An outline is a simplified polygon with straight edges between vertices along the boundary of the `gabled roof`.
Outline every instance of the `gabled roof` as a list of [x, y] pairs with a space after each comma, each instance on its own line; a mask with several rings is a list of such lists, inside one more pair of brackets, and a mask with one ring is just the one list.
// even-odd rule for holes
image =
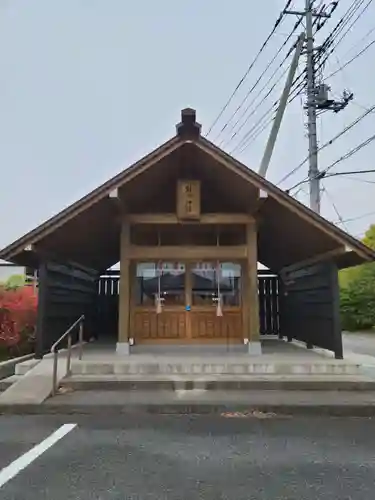
[[339, 244], [350, 247], [342, 267], [358, 264], [362, 262], [375, 260], [375, 252], [358, 240], [334, 225], [293, 198], [266, 179], [262, 177], [200, 135], [200, 125], [195, 122], [195, 110], [188, 109], [182, 111], [182, 121], [177, 127], [177, 135], [131, 166], [39, 226], [0, 251], [0, 259], [17, 262], [19, 256], [27, 247], [36, 243], [81, 213], [108, 197], [113, 190], [122, 186], [150, 169], [159, 162], [187, 144], [191, 144], [220, 164], [247, 182], [267, 193], [269, 197], [285, 208], [294, 212], [308, 223], [336, 240]]

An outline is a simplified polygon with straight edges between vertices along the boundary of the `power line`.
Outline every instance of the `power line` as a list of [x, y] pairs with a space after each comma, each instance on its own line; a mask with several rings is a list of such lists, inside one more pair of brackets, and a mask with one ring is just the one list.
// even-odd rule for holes
[[[316, 86], [315, 81], [316, 71], [323, 67], [328, 58], [334, 51], [352, 27], [364, 13], [373, 0], [371, 0], [360, 10], [365, 0], [354, 0], [318, 51], [314, 51], [312, 29], [312, 8], [310, 2], [306, 0], [305, 13], [306, 17], [307, 47], [307, 100], [308, 122], [309, 153], [306, 159], [291, 172], [284, 177], [281, 182], [297, 171], [307, 160], [309, 164], [308, 180], [310, 185], [310, 207], [318, 213], [320, 209], [320, 181], [328, 171], [339, 162], [347, 159], [373, 140], [373, 138], [369, 138], [325, 169], [319, 173], [317, 161], [318, 153], [325, 145], [320, 148], [317, 146], [316, 123], [317, 110], [323, 111], [330, 110], [337, 112], [343, 109], [353, 97], [353, 93], [344, 92], [342, 100], [337, 101], [328, 97], [329, 86], [322, 84]], [[295, 185], [292, 189], [307, 181], [303, 180]], [[318, 61], [320, 62], [319, 69], [315, 68]], [[356, 54], [352, 60], [360, 56]], [[324, 25], [323, 21], [317, 25]], [[338, 41], [335, 40], [341, 35]]]
[[358, 178], [356, 177], [348, 176], [347, 179], [358, 182], [368, 184], [375, 184], [375, 181], [370, 181], [372, 180]]
[[[238, 128], [231, 136], [228, 140], [223, 139], [219, 145], [219, 147], [222, 147], [230, 142], [238, 135], [249, 120], [256, 112], [264, 101], [268, 98], [275, 88], [278, 82], [276, 82], [268, 91], [257, 105]], [[234, 128], [251, 107], [259, 95], [259, 92], [251, 103], [246, 107], [244, 111], [234, 125], [230, 130], [233, 130]], [[288, 68], [286, 69], [280, 77], [280, 78], [287, 72]], [[272, 109], [275, 105], [275, 102], [272, 106]]]
[[[331, 10], [326, 9], [326, 5], [323, 0], [322, 0], [319, 5], [315, 10], [318, 15], [314, 20], [313, 23], [313, 27], [316, 28], [316, 32], [320, 31], [326, 23], [338, 6], [340, 0], [334, 1], [329, 5], [330, 9]], [[329, 15], [327, 17], [322, 18], [318, 16], [323, 14], [325, 13]]]
[[[277, 103], [278, 101], [274, 102], [271, 107], [267, 109], [267, 110], [260, 118], [251, 128], [242, 138], [238, 144], [231, 150], [231, 154], [235, 152], [238, 149], [243, 147], [244, 143], [251, 138], [251, 135], [258, 126], [267, 118], [269, 118], [269, 115], [273, 113], [276, 109]], [[272, 120], [274, 118], [271, 118], [271, 122]]]
[[[240, 103], [217, 135], [213, 142], [215, 142], [219, 136], [223, 133], [229, 124], [234, 118], [245, 103], [248, 98], [258, 85], [263, 77], [267, 72], [279, 55], [283, 49], [287, 44], [301, 23], [302, 19], [302, 15], [297, 21], [294, 26], [292, 30], [289, 34], [286, 39], [283, 43], [279, 48], [272, 59], [268, 64], [265, 69], [260, 75], [253, 85], [248, 91]], [[233, 130], [241, 119], [257, 98], [272, 80], [275, 75], [292, 53], [293, 50], [296, 46], [297, 40], [292, 46], [282, 61], [276, 69], [269, 78], [265, 84], [252, 102], [246, 109], [230, 130]], [[283, 76], [281, 74], [280, 78]]]
[[243, 144], [243, 146], [238, 153], [240, 154], [244, 152], [257, 138], [257, 137], [261, 135], [262, 132], [266, 130], [269, 125], [271, 124], [274, 119], [274, 117], [273, 117], [269, 120], [255, 132], [252, 135], [248, 140], [244, 146]]
[[355, 154], [374, 140], [375, 140], [375, 134], [374, 134], [364, 141], [358, 145], [347, 152], [346, 154], [342, 156], [327, 167], [319, 175], [324, 174], [323, 176], [331, 169], [336, 165], [349, 158]]
[[[251, 128], [242, 138], [238, 144], [231, 150], [231, 154], [237, 150], [237, 149], [242, 148], [239, 153], [242, 153], [253, 141], [254, 129], [260, 125], [261, 121], [265, 119], [274, 111], [276, 111], [277, 107], [279, 104], [280, 100], [276, 100], [273, 104]], [[289, 97], [288, 104], [290, 104], [301, 92], [301, 87], [305, 84], [302, 81], [297, 87], [296, 84], [300, 78], [304, 74], [304, 70], [300, 75], [295, 78], [293, 85], [292, 83], [291, 93], [293, 93], [293, 87], [295, 87], [295, 94]], [[231, 140], [237, 135], [250, 118], [256, 111], [261, 103], [269, 96], [271, 92], [275, 87], [275, 84], [263, 98], [258, 104], [255, 110], [250, 113], [235, 134], [231, 138]], [[268, 120], [264, 127], [262, 127], [262, 131], [273, 121], [274, 117]], [[287, 72], [289, 68], [286, 69], [283, 74]], [[257, 137], [259, 134], [255, 132]]]
[[340, 32], [348, 21], [348, 15], [350, 17], [352, 9], [355, 8], [358, 1], [365, 1], [363, 0], [354, 0], [347, 10], [339, 20], [336, 25], [323, 42], [320, 47], [320, 50], [318, 54], [320, 57], [333, 43], [334, 39]]
[[324, 66], [329, 56], [335, 49], [334, 46], [329, 52], [328, 50], [334, 43], [335, 39], [345, 26], [350, 19], [351, 13], [352, 8], [359, 8], [355, 4], [359, 1], [365, 1], [363, 0], [354, 0], [347, 10], [339, 20], [336, 25], [320, 46], [320, 47], [316, 54], [314, 54], [314, 63], [317, 65], [316, 70], [317, 72], [321, 70]]
[[[346, 30], [335, 44], [335, 48], [337, 48], [337, 47], [344, 38], [358, 21], [369, 7], [373, 0], [368, 0], [367, 4], [366, 4], [362, 10], [352, 22]], [[364, 0], [361, 0], [357, 8], [353, 13], [351, 17], [355, 14], [355, 13], [361, 6], [364, 2]], [[349, 18], [348, 21], [350, 20]]]
[[[347, 152], [347, 153], [331, 164], [319, 173], [319, 178], [324, 178], [326, 175], [326, 173], [339, 163], [349, 158], [355, 154], [374, 140], [375, 140], [375, 133], [374, 135], [370, 137], [358, 145]], [[305, 183], [309, 181], [309, 178], [306, 178], [287, 190], [287, 192], [288, 192]]]
[[368, 2], [362, 10], [349, 26], [348, 28], [334, 45], [335, 40], [338, 36], [344, 29], [349, 22], [364, 2], [366, 0], [354, 0], [331, 33], [328, 36], [321, 46], [321, 49], [316, 60], [317, 63], [322, 56], [323, 58], [319, 63], [317, 70], [318, 71], [322, 69], [326, 63], [330, 55], [334, 52], [345, 37], [371, 4], [373, 0], [368, 0]]
[[354, 61], [364, 53], [373, 45], [375, 44], [375, 40], [373, 40], [359, 52], [348, 61], [332, 73], [326, 77], [325, 76], [324, 81], [332, 77], [342, 70]]
[[[263, 97], [259, 103], [246, 118], [236, 131], [233, 133], [229, 140], [225, 141], [225, 140], [220, 143], [219, 147], [223, 145], [223, 143], [227, 144], [230, 142], [238, 135], [249, 120], [256, 112], [264, 101], [268, 98], [275, 88], [278, 82], [276, 82], [268, 91]], [[244, 115], [254, 102], [254, 99], [250, 104], [245, 110], [245, 113], [241, 115], [241, 119], [243, 115]], [[272, 109], [276, 107], [278, 101], [276, 101], [271, 107], [270, 109]], [[286, 68], [286, 69], [280, 77], [281, 78], [288, 70], [288, 68]], [[238, 124], [239, 120], [238, 119], [235, 125]], [[247, 137], [247, 134], [244, 136]]]
[[255, 57], [238, 83], [227, 101], [217, 116], [207, 132], [206, 136], [210, 134], [212, 130], [227, 108], [242, 85], [262, 53], [283, 19], [285, 10], [288, 9], [291, 4], [292, 0], [287, 0], [286, 4], [283, 10], [280, 14], [273, 27], [266, 39], [263, 43]]
[[345, 175], [343, 176], [349, 175], [358, 174], [375, 173], [375, 169], [369, 169], [367, 170], [363, 170], [344, 172], [337, 172], [331, 173], [327, 175], [324, 175], [324, 178], [327, 178], [335, 176], [340, 176]]
[[323, 194], [324, 192], [326, 196], [332, 205], [333, 208], [340, 222], [346, 231], [349, 233], [349, 231], [333, 199], [328, 192], [328, 191], [325, 186], [322, 188]]
[[358, 10], [365, 0], [353, 0], [346, 11], [339, 20], [336, 25], [323, 43], [322, 48], [326, 49], [333, 44], [334, 40], [344, 29], [356, 12]]
[[[326, 175], [326, 172], [330, 170], [334, 166], [341, 161], [343, 161], [348, 158], [367, 145], [375, 139], [375, 134], [371, 139], [366, 141], [360, 145], [362, 147], [358, 147], [348, 153], [332, 164], [324, 170], [319, 173], [319, 178], [324, 179], [335, 176], [339, 176], [346, 175], [346, 172], [337, 172]], [[309, 181], [309, 177], [307, 177], [293, 186], [285, 191], [288, 193], [296, 188], [301, 186]], [[375, 173], [375, 170], [369, 169], [371, 170], [353, 171], [347, 174], [358, 174], [371, 173]], [[373, 182], [367, 181], [371, 183]]]
[[[318, 153], [324, 149], [328, 146], [331, 145], [338, 139], [356, 125], [363, 119], [375, 110], [375, 104], [369, 108], [341, 131], [332, 138], [326, 142], [318, 148]], [[303, 161], [281, 179], [276, 185], [278, 186], [299, 170], [308, 160], [310, 156], [307, 156]]]
[[372, 212], [368, 212], [355, 217], [344, 219], [344, 221], [345, 223], [352, 222], [359, 220], [366, 217], [375, 215], [375, 211], [370, 211]]
[[[220, 148], [224, 144], [229, 142], [233, 140], [236, 135], [240, 132], [249, 119], [256, 111], [272, 92], [275, 88], [279, 81], [274, 83], [255, 108], [249, 115], [246, 119], [228, 140], [223, 139], [219, 145]], [[238, 124], [252, 106], [256, 100], [267, 86], [281, 67], [285, 60], [279, 65], [265, 84], [255, 97], [245, 109], [234, 124], [229, 130], [229, 132], [233, 131]], [[280, 80], [288, 70], [287, 67], [280, 76]], [[221, 132], [223, 132], [225, 128], [229, 123], [229, 120], [223, 128]], [[245, 101], [245, 100], [241, 103], [241, 107]]]
[[[235, 130], [231, 137], [227, 139], [223, 139], [219, 145], [221, 147], [234, 139], [238, 135], [249, 120], [274, 89], [278, 82], [274, 83], [267, 93], [252, 111], [239, 126], [236, 130], [236, 127], [254, 104], [263, 91], [272, 80], [275, 75], [289, 56], [292, 50], [296, 47], [295, 43], [291, 48], [286, 56], [277, 69], [273, 73], [261, 90], [247, 107], [246, 107], [237, 120], [230, 128], [231, 131]], [[296, 77], [293, 83], [291, 92], [292, 96], [288, 101], [289, 105], [301, 92], [305, 85], [304, 80], [299, 85], [299, 81], [305, 77], [306, 73], [306, 69]], [[240, 141], [240, 142], [233, 150], [241, 149], [242, 152], [252, 140], [254, 131], [254, 127], [252, 127]], [[289, 38], [302, 21], [303, 17], [307, 15], [306, 13], [297, 13], [286, 11], [287, 14], [298, 14], [298, 19], [289, 37]], [[224, 131], [233, 117], [239, 110], [247, 98], [245, 95], [245, 98], [235, 111], [229, 120], [224, 126], [220, 132]], [[332, 2], [331, 12], [323, 15], [329, 17], [336, 7], [339, 2]], [[286, 68], [280, 78], [289, 70]], [[253, 87], [249, 92], [253, 91]], [[264, 129], [267, 125], [261, 128]], [[316, 31], [320, 28], [318, 27]]]
[[375, 27], [373, 27], [359, 40], [349, 49], [344, 53], [342, 57], [344, 57], [351, 53], [350, 52], [356, 48], [360, 45], [361, 45], [364, 40], [366, 40], [367, 37], [375, 31]]
[[[258, 103], [254, 109], [249, 113], [243, 122], [227, 141], [222, 140], [218, 147], [223, 147], [223, 144], [227, 144], [230, 142], [238, 135], [249, 120], [256, 112], [264, 101], [268, 98], [285, 75], [289, 71], [289, 67], [286, 67], [279, 77], [277, 81], [272, 85], [268, 91], [262, 98]], [[270, 82], [275, 75], [285, 62], [291, 53], [291, 52], [296, 46], [297, 41], [290, 49], [287, 55], [284, 59], [276, 69], [268, 80], [262, 88], [248, 105], [240, 116], [230, 130], [233, 130], [236, 126], [246, 114]], [[304, 70], [301, 74], [296, 77], [293, 83], [291, 88], [291, 92], [296, 88], [296, 84], [300, 78], [305, 73]], [[275, 108], [279, 104], [279, 100], [274, 103]], [[289, 99], [288, 104], [293, 100], [295, 96], [290, 101]]]
[[[263, 132], [274, 119], [274, 116], [266, 121], [259, 131], [258, 128], [261, 124], [262, 120], [266, 119], [269, 114], [273, 111], [276, 111], [279, 101], [278, 99], [251, 128], [234, 148], [230, 151], [230, 155], [240, 149], [239, 154], [241, 154], [249, 145], [253, 143], [256, 138]], [[305, 69], [296, 78], [292, 87], [291, 95], [289, 96], [288, 105], [292, 102], [302, 93], [305, 83], [303, 80], [299, 85], [295, 85], [301, 77], [305, 75]], [[241, 130], [244, 124], [246, 124], [248, 120], [254, 113], [252, 112], [241, 126]], [[299, 165], [299, 169], [308, 159], [308, 156], [303, 163]], [[293, 85], [295, 89], [293, 93]], [[266, 97], [270, 94], [268, 93], [265, 97]], [[290, 175], [295, 172], [293, 171]], [[280, 183], [284, 180], [284, 178]]]
[[[342, 101], [336, 101], [328, 97], [328, 89], [327, 85], [316, 85], [316, 61], [317, 57], [322, 51], [322, 47], [318, 49], [314, 44], [314, 18], [318, 17], [317, 30], [321, 29], [325, 22], [320, 20], [330, 18], [332, 13], [337, 6], [337, 1], [332, 7], [330, 13], [327, 8], [323, 7], [319, 13], [313, 7], [314, 2], [310, 0], [305, 0], [305, 7], [303, 13], [296, 11], [287, 11], [288, 14], [299, 15], [303, 15], [306, 22], [306, 79], [307, 97], [306, 101], [308, 140], [308, 148], [309, 152], [308, 157], [309, 167], [308, 172], [310, 184], [310, 208], [320, 214], [320, 181], [318, 163], [318, 149], [316, 119], [318, 110], [329, 110], [337, 112], [345, 108], [354, 95], [344, 92]], [[323, 45], [324, 48], [331, 43], [334, 34], [331, 34]], [[339, 29], [340, 24], [335, 28], [334, 32]]]

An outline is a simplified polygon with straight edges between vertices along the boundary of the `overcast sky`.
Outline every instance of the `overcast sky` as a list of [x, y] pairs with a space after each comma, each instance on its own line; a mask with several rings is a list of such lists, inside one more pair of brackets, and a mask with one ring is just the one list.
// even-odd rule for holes
[[[0, 218], [1, 222], [0, 247], [4, 246], [91, 190], [169, 138], [174, 134], [181, 108], [194, 107], [205, 132], [223, 105], [269, 32], [284, 4], [283, 0], [252, 2], [245, 0], [191, 0], [187, 2], [172, 0], [0, 0], [0, 162], [1, 176]], [[338, 115], [324, 114], [318, 125], [319, 142], [324, 143], [363, 112], [363, 107], [375, 104], [373, 77], [375, 73], [375, 45], [330, 81], [336, 96], [349, 87], [355, 94], [354, 102]], [[299, 98], [288, 108], [268, 174], [270, 180], [277, 182], [306, 156], [307, 146], [304, 111]], [[358, 179], [332, 177], [323, 183], [343, 219], [350, 219], [375, 210], [375, 174], [352, 176]], [[375, 33], [359, 44], [360, 39], [375, 25], [375, 1], [330, 58], [325, 74], [330, 74], [375, 37]], [[295, 20], [290, 16], [282, 25], [246, 81], [236, 100], [210, 136], [213, 140], [243, 96], [253, 84], [284, 40]], [[374, 113], [323, 152], [320, 157], [320, 168], [325, 167], [375, 132]], [[336, 166], [335, 171], [374, 168], [375, 141], [351, 159]], [[266, 131], [238, 157], [251, 168], [258, 169], [267, 135]], [[283, 83], [281, 78], [276, 90], [249, 120], [242, 132], [247, 132], [280, 94]], [[361, 235], [375, 218], [375, 214], [348, 223], [347, 227], [353, 235]], [[322, 31], [321, 41], [335, 25], [352, 0], [342, 0], [333, 18]], [[330, 220], [338, 220], [330, 200], [323, 195], [322, 214]], [[281, 186], [288, 188], [307, 175], [307, 165]], [[229, 152], [236, 143], [232, 141], [225, 147]], [[295, 0], [295, 6], [302, 6], [305, 0]], [[302, 200], [307, 203], [307, 196], [302, 193]]]

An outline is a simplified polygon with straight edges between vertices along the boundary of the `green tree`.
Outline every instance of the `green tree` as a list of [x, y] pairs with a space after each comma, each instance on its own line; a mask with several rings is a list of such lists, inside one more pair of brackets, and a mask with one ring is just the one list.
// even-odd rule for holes
[[8, 289], [14, 289], [19, 287], [24, 286], [25, 282], [25, 276], [23, 275], [13, 275], [9, 277], [5, 283], [5, 288]]
[[[342, 324], [344, 329], [353, 330], [369, 329], [375, 326], [375, 263], [370, 263], [340, 271], [339, 277], [341, 306]], [[375, 224], [371, 225], [362, 241], [370, 247], [375, 249]]]
[[363, 243], [374, 250], [375, 250], [375, 224], [372, 224], [367, 231], [362, 241], [363, 241]]

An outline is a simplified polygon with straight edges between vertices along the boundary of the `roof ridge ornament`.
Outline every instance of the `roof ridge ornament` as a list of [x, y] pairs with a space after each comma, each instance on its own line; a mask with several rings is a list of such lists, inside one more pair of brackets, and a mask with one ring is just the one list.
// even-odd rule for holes
[[185, 138], [199, 138], [201, 133], [201, 124], [196, 122], [196, 110], [191, 108], [186, 108], [181, 111], [181, 122], [176, 125], [176, 130], [177, 136]]

